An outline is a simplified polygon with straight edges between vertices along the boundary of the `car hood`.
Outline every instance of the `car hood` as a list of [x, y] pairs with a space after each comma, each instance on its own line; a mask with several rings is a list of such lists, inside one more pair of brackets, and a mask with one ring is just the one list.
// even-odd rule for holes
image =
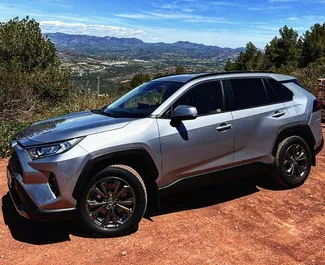
[[19, 135], [18, 140], [22, 140], [22, 135], [31, 141], [25, 141], [25, 145], [43, 143], [55, 142], [89, 135], [90, 134], [99, 133], [105, 131], [120, 129], [124, 127], [134, 119], [128, 118], [114, 118], [88, 111], [79, 112], [38, 122], [23, 130]]

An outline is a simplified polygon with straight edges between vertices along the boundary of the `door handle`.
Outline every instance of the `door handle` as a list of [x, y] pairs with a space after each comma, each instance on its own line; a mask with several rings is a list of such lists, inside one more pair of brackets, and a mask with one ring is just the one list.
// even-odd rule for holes
[[226, 131], [232, 128], [232, 125], [231, 124], [221, 123], [219, 127], [216, 128], [216, 130], [221, 132]]
[[279, 118], [285, 115], [285, 112], [276, 111], [272, 116], [272, 117], [277, 118]]

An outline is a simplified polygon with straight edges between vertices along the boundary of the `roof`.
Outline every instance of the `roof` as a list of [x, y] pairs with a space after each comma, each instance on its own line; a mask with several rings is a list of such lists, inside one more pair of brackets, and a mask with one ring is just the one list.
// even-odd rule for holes
[[269, 77], [281, 82], [284, 81], [295, 79], [295, 77], [275, 73], [271, 72], [255, 71], [238, 71], [234, 72], [227, 72], [205, 73], [195, 73], [191, 74], [171, 75], [154, 79], [156, 81], [167, 81], [176, 82], [187, 83], [193, 80], [205, 77], [226, 77], [224, 78], [233, 77], [245, 77], [249, 76], [254, 77], [260, 77], [262, 76]]

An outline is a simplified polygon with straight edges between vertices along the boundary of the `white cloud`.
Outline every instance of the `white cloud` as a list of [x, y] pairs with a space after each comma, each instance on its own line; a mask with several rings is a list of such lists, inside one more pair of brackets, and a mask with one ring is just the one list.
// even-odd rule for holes
[[147, 19], [154, 20], [180, 20], [184, 22], [195, 23], [205, 23], [226, 24], [237, 24], [236, 22], [228, 21], [221, 17], [215, 17], [201, 16], [188, 13], [178, 13], [170, 12], [172, 13], [152, 12], [143, 12], [145, 13], [123, 14], [115, 14], [115, 16], [120, 17], [133, 19], [144, 20], [149, 20]]
[[287, 19], [287, 20], [291, 20], [291, 21], [300, 19], [296, 17], [290, 17], [288, 18]]
[[283, 10], [293, 8], [289, 6], [270, 6], [266, 8], [269, 10]]
[[288, 9], [291, 7], [289, 6], [258, 6], [256, 7], [248, 7], [247, 9], [250, 11], [264, 11], [266, 12], [272, 10], [281, 10]]
[[215, 6], [222, 6], [235, 7], [239, 7], [244, 5], [228, 1], [215, 1], [213, 2], [208, 2], [207, 5], [210, 6], [208, 5]]
[[163, 38], [159, 37], [155, 37], [151, 38], [153, 41], [163, 41]]
[[265, 26], [258, 26], [255, 28], [263, 29], [271, 31], [275, 31], [278, 32], [280, 28], [280, 27]]
[[142, 36], [146, 34], [143, 30], [140, 30], [128, 28], [114, 26], [98, 24], [71, 23], [59, 21], [41, 21], [40, 24], [43, 32], [60, 32], [71, 33], [86, 34], [108, 36], [106, 35], [120, 37]]
[[248, 7], [248, 10], [253, 11], [260, 11], [265, 10], [265, 8], [259, 7]]
[[[182, 9], [183, 12], [191, 12], [196, 11], [194, 9], [186, 8]], [[325, 0], [324, 0], [324, 1], [325, 1]]]
[[87, 28], [87, 25], [82, 23], [70, 23], [59, 21], [41, 21], [39, 22], [41, 26], [48, 26], [65, 27], [72, 27]]
[[150, 18], [150, 16], [143, 14], [114, 14], [115, 16], [124, 18], [135, 19], [140, 19], [142, 20]]

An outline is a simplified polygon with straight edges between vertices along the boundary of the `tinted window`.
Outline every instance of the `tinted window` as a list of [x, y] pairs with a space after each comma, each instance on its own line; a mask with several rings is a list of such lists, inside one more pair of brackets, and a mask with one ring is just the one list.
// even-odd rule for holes
[[245, 79], [233, 79], [228, 81], [230, 85], [231, 89], [230, 91], [229, 98], [232, 103], [233, 109], [236, 110], [250, 108], [259, 106], [264, 105], [268, 103], [267, 97], [263, 83], [261, 79], [255, 78], [249, 78]]
[[212, 82], [206, 82], [198, 85], [193, 88], [185, 94], [178, 99], [173, 106], [175, 110], [175, 108], [180, 105], [187, 105], [196, 107], [199, 115], [213, 114], [223, 112], [223, 97], [221, 85], [219, 81], [214, 81]]
[[268, 97], [268, 102], [271, 104], [280, 102], [279, 98], [278, 98], [273, 89], [270, 85], [265, 79], [264, 82], [265, 87]]
[[276, 94], [280, 100], [281, 101], [289, 101], [293, 99], [293, 95], [292, 91], [291, 91], [286, 87], [280, 83], [276, 81], [273, 79], [267, 79], [267, 80], [271, 86], [274, 90]]

